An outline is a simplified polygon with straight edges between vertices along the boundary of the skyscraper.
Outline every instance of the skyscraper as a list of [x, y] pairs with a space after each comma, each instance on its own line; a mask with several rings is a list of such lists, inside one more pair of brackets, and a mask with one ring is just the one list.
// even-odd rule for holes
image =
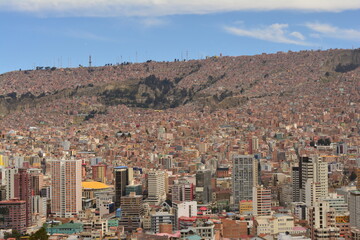
[[122, 226], [124, 226], [124, 230], [130, 232], [137, 229], [137, 228], [141, 227], [141, 217], [144, 211], [143, 206], [143, 199], [142, 201], [143, 196], [141, 195], [136, 195], [136, 193], [135, 192], [131, 192], [128, 196], [122, 196], [121, 199], [121, 203], [122, 215], [121, 219], [118, 223]]
[[70, 160], [51, 160], [52, 187], [51, 210], [56, 216], [61, 217], [70, 217], [78, 213], [82, 208], [81, 170], [82, 162], [79, 160], [72, 159]]
[[272, 201], [271, 194], [271, 190], [258, 185], [259, 186], [254, 187], [253, 190], [253, 215], [263, 216], [267, 216], [271, 215], [271, 199]]
[[121, 197], [126, 195], [126, 186], [129, 184], [128, 167], [124, 166], [119, 166], [114, 168], [115, 188], [115, 207], [119, 207], [121, 202]]
[[349, 202], [350, 220], [350, 226], [353, 227], [360, 228], [360, 191], [358, 190], [354, 190], [356, 191], [350, 191]]
[[148, 173], [148, 197], [147, 201], [152, 203], [157, 204], [166, 199], [165, 180], [165, 173], [162, 171], [157, 171], [153, 170]]
[[249, 153], [252, 154], [256, 153], [258, 151], [259, 147], [259, 141], [258, 137], [254, 136], [253, 135], [250, 139], [249, 137]]
[[31, 181], [30, 175], [27, 170], [28, 169], [20, 168], [16, 174], [14, 174], [14, 195], [16, 199], [22, 200], [26, 202], [26, 208], [25, 212], [26, 220], [26, 225], [28, 228], [31, 224], [32, 214], [31, 208], [32, 204], [32, 200]]
[[194, 198], [194, 188], [193, 184], [188, 182], [187, 180], [183, 178], [184, 179], [175, 180], [175, 181], [172, 187], [172, 201], [192, 201]]
[[292, 167], [291, 177], [292, 179], [292, 201], [295, 202], [300, 202], [300, 175], [299, 177], [300, 172], [299, 167]]
[[7, 200], [12, 199], [15, 197], [14, 193], [15, 188], [14, 187], [14, 177], [17, 172], [18, 172], [18, 168], [6, 168], [5, 171], [5, 177], [4, 181], [6, 188], [6, 198]]
[[310, 204], [315, 200], [319, 199], [321, 197], [328, 197], [328, 167], [326, 162], [323, 162], [321, 158], [316, 155], [312, 155], [311, 157], [301, 157], [299, 164], [299, 178], [300, 200], [305, 203], [307, 199]]
[[198, 202], [206, 204], [212, 201], [212, 197], [211, 178], [211, 171], [208, 169], [201, 169], [203, 170], [198, 170], [196, 173], [196, 199]]
[[233, 158], [232, 181], [233, 193], [234, 204], [237, 206], [241, 200], [252, 200], [253, 194], [253, 187], [258, 184], [258, 167], [257, 160], [253, 156], [249, 155], [234, 155]]

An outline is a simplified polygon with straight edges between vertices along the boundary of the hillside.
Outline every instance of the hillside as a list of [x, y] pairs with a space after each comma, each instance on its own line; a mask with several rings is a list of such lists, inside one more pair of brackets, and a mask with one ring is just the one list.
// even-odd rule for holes
[[[42, 117], [49, 119], [59, 114], [76, 115], [84, 116], [84, 122], [99, 114], [105, 115], [115, 107], [125, 105], [129, 107], [160, 109], [187, 107], [202, 109], [206, 106], [213, 110], [229, 108], [242, 106], [250, 101], [254, 104], [262, 104], [275, 98], [296, 103], [302, 105], [310, 100], [324, 107], [328, 107], [332, 104], [358, 104], [360, 87], [360, 49], [350, 50], [305, 51], [250, 56], [209, 58], [205, 60], [197, 60], [174, 62], [159, 62], [149, 61], [145, 63], [123, 64], [117, 66], [69, 68], [58, 69], [14, 71], [0, 75], [0, 113], [3, 119], [27, 113], [31, 115], [41, 111]], [[335, 98], [337, 103], [331, 103]]]

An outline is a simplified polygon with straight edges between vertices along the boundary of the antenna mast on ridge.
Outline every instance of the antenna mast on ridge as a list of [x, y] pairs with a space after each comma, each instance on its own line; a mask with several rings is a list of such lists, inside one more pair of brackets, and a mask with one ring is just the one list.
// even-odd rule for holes
[[89, 55], [89, 67], [91, 67], [92, 66], [91, 55]]

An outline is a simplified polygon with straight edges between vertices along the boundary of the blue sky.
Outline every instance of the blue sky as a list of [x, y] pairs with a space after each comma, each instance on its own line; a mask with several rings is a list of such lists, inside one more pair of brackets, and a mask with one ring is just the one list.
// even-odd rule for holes
[[126, 61], [135, 62], [142, 62], [150, 59], [160, 61], [170, 61], [181, 58], [197, 59], [220, 54], [235, 56], [293, 50], [343, 48], [360, 48], [360, 0], [301, 0], [260, 0], [256, 1], [240, 0], [83, 0], [0, 0], [0, 73], [21, 69], [32, 69], [37, 66], [76, 67], [80, 64], [86, 66], [90, 55], [95, 66]]

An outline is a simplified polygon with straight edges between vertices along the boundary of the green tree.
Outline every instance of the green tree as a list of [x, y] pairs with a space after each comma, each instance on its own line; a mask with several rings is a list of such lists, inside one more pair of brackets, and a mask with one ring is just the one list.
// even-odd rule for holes
[[49, 237], [47, 233], [45, 228], [43, 227], [42, 226], [39, 230], [32, 234], [30, 236], [29, 240], [47, 240]]
[[4, 236], [5, 239], [12, 238], [14, 238], [18, 240], [21, 238], [21, 233], [16, 230], [12, 230], [12, 232], [10, 233], [5, 233]]
[[351, 182], [355, 180], [357, 177], [356, 173], [353, 171], [352, 171], [351, 175], [350, 173], [349, 179]]

